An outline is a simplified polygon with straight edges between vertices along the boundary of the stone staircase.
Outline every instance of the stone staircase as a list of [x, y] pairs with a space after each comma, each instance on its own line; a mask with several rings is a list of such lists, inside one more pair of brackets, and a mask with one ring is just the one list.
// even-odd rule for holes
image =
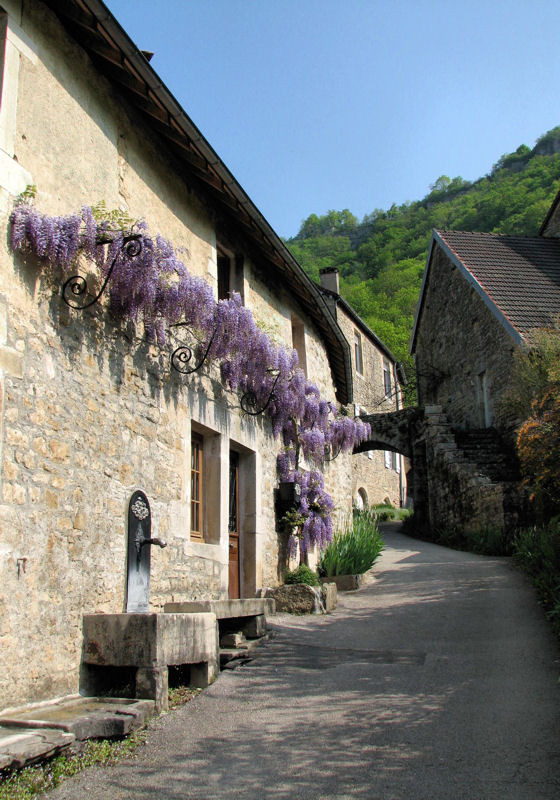
[[519, 483], [520, 477], [518, 461], [514, 452], [503, 440], [494, 428], [472, 430], [454, 430], [453, 433], [457, 447], [464, 460], [474, 466], [479, 475], [488, 477], [492, 483]]
[[426, 445], [427, 471], [431, 524], [443, 528], [462, 528], [466, 531], [488, 528], [500, 528], [506, 531], [512, 531], [526, 522], [527, 504], [525, 493], [519, 491], [519, 470], [514, 451], [506, 445], [495, 429], [473, 430], [466, 431], [454, 429], [450, 424], [440, 406], [426, 406], [424, 410], [424, 434]]

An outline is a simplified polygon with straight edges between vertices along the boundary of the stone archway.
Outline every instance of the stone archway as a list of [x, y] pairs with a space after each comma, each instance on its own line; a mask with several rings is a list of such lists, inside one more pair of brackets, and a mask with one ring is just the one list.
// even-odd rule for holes
[[387, 450], [400, 453], [410, 460], [411, 468], [407, 474], [408, 490], [414, 500], [415, 518], [421, 521], [428, 518], [428, 483], [426, 461], [426, 453], [424, 423], [424, 408], [414, 407], [392, 412], [370, 415], [361, 415], [361, 419], [369, 424], [371, 428], [371, 437], [355, 448], [354, 453], [365, 452], [369, 450]]

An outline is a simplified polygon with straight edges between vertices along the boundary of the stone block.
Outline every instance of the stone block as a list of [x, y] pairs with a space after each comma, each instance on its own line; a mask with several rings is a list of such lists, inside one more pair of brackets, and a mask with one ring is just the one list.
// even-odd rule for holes
[[249, 618], [247, 622], [245, 622], [242, 629], [245, 636], [249, 639], [255, 639], [260, 638], [265, 635], [267, 628], [265, 615], [263, 614]]
[[153, 699], [155, 703], [155, 710], [157, 714], [168, 710], [168, 671], [167, 666], [159, 666], [157, 667], [141, 667], [137, 669], [136, 676], [136, 685], [135, 689], [136, 697], [143, 698]]
[[237, 648], [242, 646], [246, 642], [245, 636], [241, 633], [226, 633], [221, 636], [220, 641], [220, 647], [225, 648]]
[[351, 591], [360, 588], [363, 582], [363, 574], [356, 574], [354, 575], [339, 575], [330, 577], [328, 580], [334, 582], [338, 591]]
[[313, 587], [302, 584], [293, 584], [289, 585], [285, 585], [269, 590], [276, 604], [276, 608], [278, 612], [284, 612], [298, 615], [316, 613], [324, 613], [324, 608], [322, 604], [321, 590], [317, 587]]
[[335, 582], [331, 581], [331, 579], [327, 579], [322, 585], [322, 590], [323, 604], [327, 613], [328, 613], [335, 609], [337, 605], [337, 586]]

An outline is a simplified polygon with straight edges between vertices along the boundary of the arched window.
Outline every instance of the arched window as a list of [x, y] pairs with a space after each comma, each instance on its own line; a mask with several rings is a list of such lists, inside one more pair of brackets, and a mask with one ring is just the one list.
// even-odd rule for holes
[[366, 490], [361, 486], [356, 495], [355, 508], [360, 511], [368, 507], [368, 499]]

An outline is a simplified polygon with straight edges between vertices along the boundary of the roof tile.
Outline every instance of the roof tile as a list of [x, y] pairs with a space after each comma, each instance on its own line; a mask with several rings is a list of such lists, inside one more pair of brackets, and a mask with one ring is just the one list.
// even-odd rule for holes
[[523, 335], [536, 327], [545, 327], [553, 323], [560, 315], [560, 239], [553, 238], [512, 236], [475, 232], [453, 231], [437, 231], [439, 236], [516, 329]]

